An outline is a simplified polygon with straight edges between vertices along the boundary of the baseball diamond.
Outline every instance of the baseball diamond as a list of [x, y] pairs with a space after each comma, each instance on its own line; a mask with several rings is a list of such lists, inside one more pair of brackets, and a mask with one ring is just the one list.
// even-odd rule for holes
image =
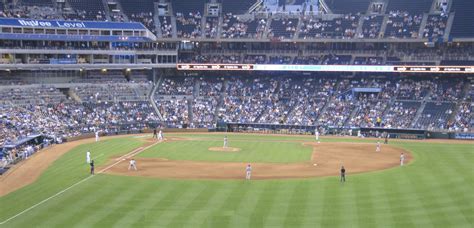
[[[229, 141], [234, 146], [239, 146], [241, 151], [232, 153], [209, 151], [209, 146], [221, 144], [222, 134], [175, 134], [169, 133], [171, 140], [157, 143], [150, 134], [143, 137], [123, 136], [107, 137], [96, 144], [94, 138], [65, 143], [36, 154], [16, 167], [13, 173], [1, 177], [2, 187], [0, 205], [11, 205], [0, 213], [2, 224], [8, 227], [23, 227], [33, 223], [39, 226], [65, 226], [69, 224], [84, 226], [187, 226], [195, 225], [220, 227], [261, 226], [298, 226], [302, 227], [329, 226], [428, 226], [438, 224], [468, 226], [472, 223], [472, 194], [464, 194], [472, 185], [473, 145], [464, 141], [448, 141], [438, 140], [418, 141], [394, 140], [380, 152], [375, 152], [376, 140], [347, 137], [321, 137], [321, 144], [316, 144], [311, 136], [258, 135], [250, 134], [229, 134]], [[98, 174], [90, 179], [82, 158], [86, 148], [105, 155], [96, 160]], [[339, 183], [338, 168], [343, 163], [347, 171], [345, 184]], [[252, 181], [244, 181], [246, 163], [253, 164]], [[407, 165], [400, 168], [398, 158], [400, 150], [408, 154]], [[128, 161], [131, 156], [136, 158], [138, 171], [128, 171]], [[65, 189], [62, 193], [29, 210], [33, 206]], [[10, 185], [15, 182], [24, 182], [26, 187]], [[335, 170], [319, 171], [334, 164]], [[8, 219], [25, 210], [28, 211], [13, 219]], [[366, 165], [373, 167], [365, 170], [357, 170]], [[48, 159], [47, 164], [42, 164], [42, 159]], [[441, 210], [444, 216], [435, 216]], [[50, 157], [52, 153], [60, 155]]]

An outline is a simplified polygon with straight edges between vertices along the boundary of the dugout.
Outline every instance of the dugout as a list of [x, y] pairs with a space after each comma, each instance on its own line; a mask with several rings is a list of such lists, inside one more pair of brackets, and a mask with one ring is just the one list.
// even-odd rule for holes
[[362, 135], [375, 137], [382, 134], [386, 133], [389, 134], [389, 138], [410, 139], [426, 139], [427, 137], [427, 132], [426, 130], [414, 129], [402, 129], [384, 128], [375, 127], [371, 128], [360, 128]]

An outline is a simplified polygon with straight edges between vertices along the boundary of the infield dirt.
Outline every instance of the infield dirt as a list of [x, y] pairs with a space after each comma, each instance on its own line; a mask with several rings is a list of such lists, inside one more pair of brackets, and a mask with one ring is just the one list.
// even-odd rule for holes
[[[252, 174], [252, 179], [276, 179], [299, 178], [306, 178], [322, 176], [334, 176], [339, 175], [340, 165], [344, 165], [347, 171], [347, 175], [358, 173], [367, 172], [392, 168], [400, 165], [400, 153], [405, 153], [405, 164], [412, 160], [411, 154], [404, 150], [383, 144], [381, 152], [375, 152], [376, 146], [372, 143], [305, 143], [302, 145], [314, 147], [311, 159], [307, 162], [295, 163], [251, 163], [253, 169]], [[243, 179], [245, 176], [245, 168], [248, 163], [236, 162], [218, 162], [184, 161], [169, 160], [160, 158], [135, 158], [138, 167], [138, 171], [128, 171], [128, 163], [121, 163], [106, 171], [106, 173], [115, 175], [136, 176], [141, 176], [158, 178], [181, 179]]]

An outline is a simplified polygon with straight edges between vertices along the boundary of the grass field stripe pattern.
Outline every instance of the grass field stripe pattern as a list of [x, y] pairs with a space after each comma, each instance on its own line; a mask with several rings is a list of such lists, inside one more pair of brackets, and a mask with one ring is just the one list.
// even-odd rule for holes
[[[349, 166], [346, 184], [340, 184], [338, 176], [296, 179], [268, 180], [186, 180], [100, 174], [78, 185], [7, 222], [0, 227], [206, 227], [309, 227], [457, 227], [474, 227], [474, 174], [472, 165], [474, 161], [474, 144], [453, 144], [428, 143], [417, 141], [394, 141], [389, 144], [411, 151], [415, 159], [406, 166], [353, 175]], [[228, 134], [230, 145], [252, 145], [234, 154], [222, 154], [206, 151], [209, 146], [222, 146], [223, 134], [172, 134], [168, 132], [167, 136], [184, 137], [192, 140], [167, 142], [153, 146], [136, 155], [141, 158], [161, 158], [219, 162], [264, 162], [287, 163], [302, 161], [311, 157], [311, 148], [301, 146], [301, 142], [314, 142], [314, 137], [262, 135]], [[144, 146], [140, 139], [132, 136], [118, 140], [106, 140], [76, 147], [52, 164], [36, 182], [0, 198], [0, 220], [4, 221], [64, 189], [88, 177], [88, 168], [85, 163], [85, 151], [90, 147], [95, 155], [105, 154], [98, 159], [100, 166], [115, 163], [114, 159]], [[374, 139], [347, 138], [323, 138], [321, 143], [334, 142], [375, 143]]]
[[95, 176], [90, 176], [76, 183], [61, 191], [49, 197], [34, 205], [19, 213], [1, 222], [0, 221], [0, 225], [2, 225], [15, 218], [29, 211], [46, 202], [60, 195], [70, 189], [90, 179], [94, 177]]
[[[91, 175], [70, 186], [51, 196], [28, 208], [13, 216], [1, 222], [0, 221], [0, 225], [2, 225], [15, 218], [31, 210], [48, 201], [62, 194], [72, 188], [94, 177], [96, 175]], [[120, 157], [121, 159], [115, 163], [114, 163], [96, 173], [100, 174], [106, 171], [116, 165], [137, 154], [161, 142], [156, 142], [144, 148], [140, 147], [133, 151], [132, 152]], [[103, 156], [103, 154], [100, 155], [95, 158], [97, 158]]]

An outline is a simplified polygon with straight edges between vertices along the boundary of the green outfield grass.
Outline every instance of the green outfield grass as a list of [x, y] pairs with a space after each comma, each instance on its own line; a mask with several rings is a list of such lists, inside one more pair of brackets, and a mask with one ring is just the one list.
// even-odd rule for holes
[[[165, 180], [145, 178], [97, 175], [8, 222], [1, 227], [195, 227], [474, 227], [474, 144], [446, 144], [406, 141], [392, 143], [412, 152], [416, 160], [405, 167], [354, 175], [348, 175], [348, 182], [341, 184], [336, 177], [288, 180], [243, 181], [237, 180], [217, 181]], [[313, 137], [229, 135], [230, 146], [242, 147], [241, 155], [226, 155], [206, 151], [209, 146], [221, 146], [223, 135], [200, 135], [184, 135], [197, 140], [160, 144], [139, 155], [146, 157], [165, 157], [171, 159], [226, 161], [294, 162], [309, 159], [310, 149], [301, 146], [301, 141], [312, 141]], [[110, 156], [127, 153], [143, 144], [137, 139], [131, 137], [124, 139], [114, 139], [77, 147], [59, 159], [33, 184], [0, 198], [0, 222], [5, 220], [77, 182], [88, 177], [88, 168], [85, 162], [85, 149], [90, 148], [94, 156], [103, 155], [96, 159], [100, 166]], [[327, 141], [346, 141], [367, 142], [363, 140], [345, 138], [341, 139], [322, 139], [323, 143]], [[277, 143], [281, 140], [298, 142]]]
[[139, 154], [139, 157], [156, 157], [165, 158], [173, 160], [186, 160], [209, 161], [247, 162], [296, 162], [307, 161], [311, 159], [312, 148], [308, 146], [304, 146], [300, 143], [294, 142], [265, 141], [252, 139], [243, 139], [239, 137], [229, 137], [229, 146], [241, 149], [239, 152], [227, 152], [209, 151], [208, 148], [213, 147], [223, 147], [223, 138], [222, 137], [203, 138], [198, 140], [182, 141], [176, 141], [157, 145]]

